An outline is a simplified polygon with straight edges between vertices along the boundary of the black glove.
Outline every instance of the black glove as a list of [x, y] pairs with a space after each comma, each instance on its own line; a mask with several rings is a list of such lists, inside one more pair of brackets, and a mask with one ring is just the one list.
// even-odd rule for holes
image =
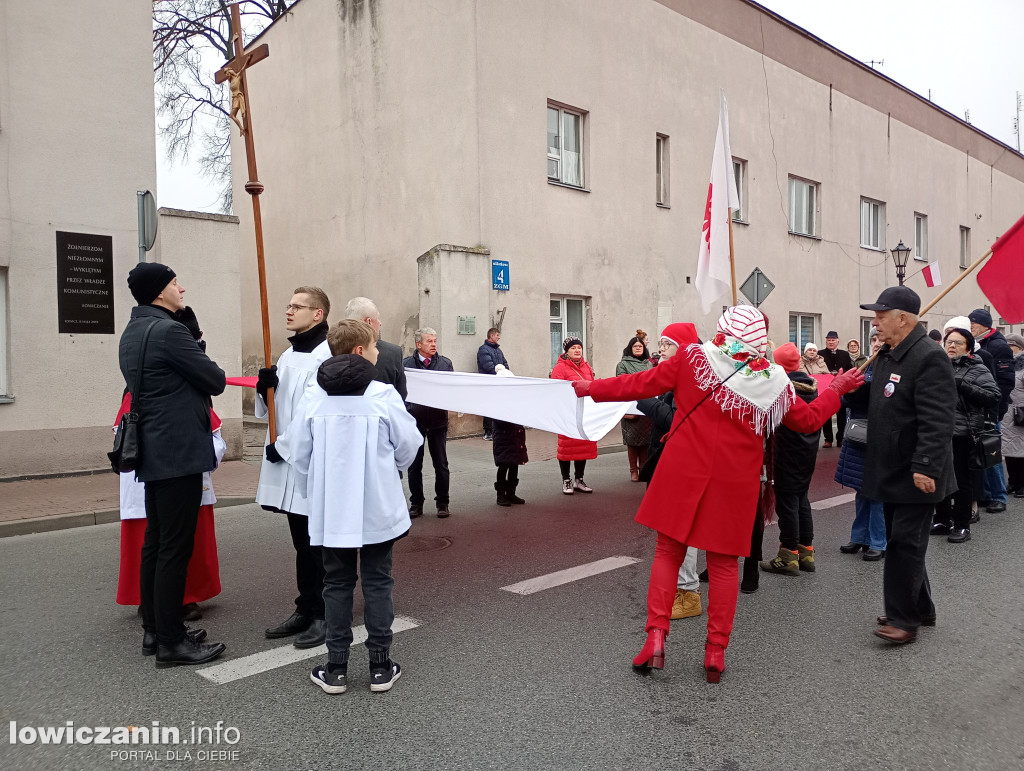
[[268, 461], [272, 463], [278, 463], [283, 461], [283, 459], [277, 451], [274, 443], [270, 443], [265, 448], [265, 455]]
[[192, 335], [195, 340], [199, 341], [203, 334], [194, 311], [190, 306], [186, 306], [185, 308], [175, 314], [175, 319], [186, 327]]
[[266, 402], [268, 389], [277, 388], [279, 381], [277, 375], [277, 366], [274, 365], [268, 368], [261, 368], [258, 373], [258, 379], [256, 389], [261, 398]]

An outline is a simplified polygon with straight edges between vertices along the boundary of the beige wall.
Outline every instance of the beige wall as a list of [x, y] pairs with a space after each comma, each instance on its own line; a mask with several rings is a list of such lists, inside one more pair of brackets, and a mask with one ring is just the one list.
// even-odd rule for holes
[[[436, 319], [415, 317], [441, 299], [419, 299], [412, 259], [436, 243], [479, 245], [511, 263], [512, 291], [487, 293], [490, 313], [508, 305], [501, 342], [516, 374], [544, 376], [549, 368], [548, 300], [551, 293], [591, 297], [589, 353], [599, 375], [611, 375], [626, 341], [638, 326], [654, 333], [665, 320], [692, 320], [708, 335], [718, 314], [701, 315], [693, 282], [717, 120], [719, 87], [729, 98], [733, 155], [747, 160], [746, 224], [734, 228], [738, 280], [758, 265], [778, 287], [763, 305], [777, 343], [787, 338], [790, 311], [821, 315], [820, 335], [834, 327], [843, 338], [859, 337], [860, 305], [896, 280], [889, 253], [860, 248], [860, 196], [886, 201], [886, 248], [914, 241], [914, 211], [929, 215], [929, 258], [939, 260], [946, 285], [959, 274], [959, 226], [970, 226], [975, 257], [1024, 211], [1024, 164], [1016, 153], [743, 0], [715, 3], [596, 0], [442, 0], [429, 4], [369, 3], [359, 20], [337, 12], [359, 4], [306, 0], [264, 35], [278, 64], [255, 69], [250, 88], [254, 110], [294, 116], [256, 133], [261, 172], [276, 197], [264, 214], [275, 307], [283, 304], [294, 283], [320, 281], [340, 300], [358, 293], [374, 295], [385, 319], [384, 336], [410, 346], [409, 333], [418, 325], [439, 326]], [[545, 175], [545, 107], [548, 99], [586, 110], [587, 192], [548, 184]], [[818, 239], [787, 233], [789, 174], [820, 182]], [[670, 135], [671, 209], [654, 205], [655, 133]], [[933, 325], [986, 302], [970, 278], [926, 319]], [[236, 191], [243, 237], [252, 229], [237, 170]], [[258, 348], [252, 315], [245, 318], [245, 355]], [[767, 31], [766, 56], [748, 45], [762, 25]], [[926, 300], [935, 294], [918, 275], [907, 280]], [[285, 345], [278, 323], [275, 353]], [[318, 51], [314, 69], [306, 51]]]

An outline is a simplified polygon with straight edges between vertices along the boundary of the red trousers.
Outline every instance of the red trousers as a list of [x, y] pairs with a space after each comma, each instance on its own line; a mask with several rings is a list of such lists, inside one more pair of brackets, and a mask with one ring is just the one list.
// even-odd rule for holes
[[[709, 579], [707, 637], [709, 642], [727, 647], [732, 631], [738, 595], [738, 557], [714, 552], [706, 552]], [[651, 571], [647, 598], [648, 612], [646, 631], [656, 628], [664, 629], [667, 637], [670, 627], [670, 616], [676, 592], [678, 571], [685, 557], [687, 546], [659, 532]]]

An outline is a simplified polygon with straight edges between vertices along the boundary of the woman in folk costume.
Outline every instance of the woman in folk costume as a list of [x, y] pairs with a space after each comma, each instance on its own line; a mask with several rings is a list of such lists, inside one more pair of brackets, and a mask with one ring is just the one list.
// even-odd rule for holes
[[[145, 484], [136, 480], [133, 471], [120, 473], [120, 508], [121, 526], [120, 565], [116, 601], [120, 605], [140, 605], [140, 575], [141, 555], [146, 529]], [[217, 546], [215, 533], [213, 505], [216, 501], [212, 486], [210, 472], [203, 474], [203, 493], [196, 528], [193, 552], [188, 567], [184, 599], [183, 620], [195, 620], [201, 617], [196, 604], [210, 599], [221, 592]], [[226, 445], [221, 435], [221, 420], [211, 408], [211, 426], [218, 465], [224, 456]], [[114, 424], [115, 432], [122, 416], [131, 409], [131, 393], [126, 393]]]
[[[562, 479], [562, 493], [570, 496], [577, 491], [583, 493], [593, 493], [592, 488], [587, 485], [583, 478], [587, 460], [597, 458], [598, 452], [597, 442], [578, 439], [558, 434], [556, 456], [559, 463]], [[589, 364], [584, 360], [582, 339], [571, 334], [563, 342], [563, 355], [559, 357], [550, 375], [554, 379], [589, 382], [594, 380], [594, 373]], [[573, 463], [574, 479], [570, 480], [570, 462]]]
[[861, 384], [863, 377], [857, 369], [840, 375], [813, 403], [799, 401], [784, 370], [765, 359], [768, 343], [765, 317], [753, 307], [742, 305], [727, 309], [718, 322], [718, 332], [712, 341], [690, 345], [649, 372], [573, 384], [578, 396], [589, 395], [597, 401], [620, 401], [650, 397], [672, 390], [678, 407], [663, 453], [635, 520], [659, 532], [648, 590], [647, 642], [632, 664], [640, 671], [664, 667], [664, 643], [676, 589], [676, 578], [688, 545], [706, 550], [710, 583], [708, 601], [708, 632], [704, 662], [708, 682], [718, 682], [732, 629], [738, 592], [738, 556], [749, 555], [754, 512], [758, 502], [765, 436], [781, 423], [798, 432], [817, 430], [840, 406], [840, 396]]

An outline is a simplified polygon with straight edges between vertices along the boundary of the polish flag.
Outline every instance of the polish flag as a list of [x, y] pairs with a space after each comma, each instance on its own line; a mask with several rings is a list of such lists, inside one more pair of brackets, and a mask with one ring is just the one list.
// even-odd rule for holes
[[924, 268], [922, 272], [925, 282], [928, 287], [933, 287], [942, 285], [939, 265], [938, 261], [932, 261]]
[[1024, 270], [1024, 215], [993, 244], [991, 257], [977, 275], [977, 284], [1001, 317], [1011, 324], [1018, 324], [1024, 322], [1024, 288], [1021, 283], [1021, 275]]
[[731, 273], [729, 239], [729, 221], [731, 217], [731, 210], [739, 207], [739, 198], [736, 188], [729, 138], [727, 103], [723, 90], [720, 96], [720, 116], [715, 146], [700, 245], [695, 286], [700, 296], [703, 312], [709, 314], [713, 302], [731, 287]]

